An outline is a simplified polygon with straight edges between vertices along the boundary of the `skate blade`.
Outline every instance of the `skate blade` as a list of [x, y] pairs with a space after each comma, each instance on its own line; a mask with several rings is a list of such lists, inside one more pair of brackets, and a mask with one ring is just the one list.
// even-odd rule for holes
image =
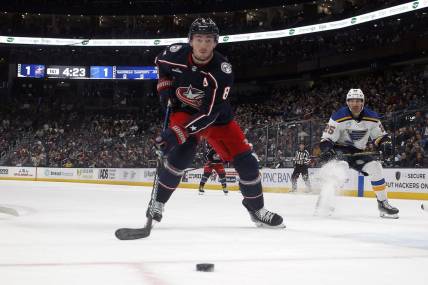
[[380, 217], [386, 219], [399, 219], [399, 218], [398, 214], [394, 214], [390, 215], [385, 213], [380, 213]]
[[199, 192], [199, 195], [204, 195], [204, 192]]
[[271, 226], [263, 223], [257, 222], [255, 223], [258, 228], [275, 229], [282, 229], [287, 227], [283, 224], [283, 223], [279, 225], [275, 226]]

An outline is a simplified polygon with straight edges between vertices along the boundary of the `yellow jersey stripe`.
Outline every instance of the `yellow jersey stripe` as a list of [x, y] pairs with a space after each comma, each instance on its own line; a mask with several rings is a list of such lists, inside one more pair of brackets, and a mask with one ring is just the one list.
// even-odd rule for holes
[[373, 122], [377, 122], [375, 123], [379, 122], [379, 120], [374, 118], [368, 117], [363, 117], [362, 120], [370, 121]]
[[338, 122], [342, 122], [347, 120], [352, 119], [352, 116], [348, 116], [335, 120]]

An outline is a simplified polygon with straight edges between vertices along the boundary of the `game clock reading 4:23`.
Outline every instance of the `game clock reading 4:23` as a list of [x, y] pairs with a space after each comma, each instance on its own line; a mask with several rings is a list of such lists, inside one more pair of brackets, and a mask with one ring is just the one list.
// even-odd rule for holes
[[46, 76], [49, 78], [88, 78], [88, 74], [87, 69], [85, 66], [47, 66], [46, 71]]

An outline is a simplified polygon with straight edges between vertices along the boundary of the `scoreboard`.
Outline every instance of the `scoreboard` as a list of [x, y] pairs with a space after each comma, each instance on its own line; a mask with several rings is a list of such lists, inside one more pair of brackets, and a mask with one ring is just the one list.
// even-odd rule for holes
[[91, 66], [90, 69], [90, 78], [95, 79], [113, 79], [113, 66]]
[[141, 66], [141, 67], [137, 66], [133, 67], [129, 66], [119, 66], [117, 67], [116, 68], [116, 78], [123, 79], [157, 79], [157, 70], [156, 68], [148, 67]]
[[46, 69], [46, 77], [49, 78], [70, 78], [72, 79], [87, 78], [87, 68], [84, 66], [61, 66], [57, 65], [55, 66], [48, 66]]
[[158, 79], [158, 71], [156, 66], [80, 66], [47, 65], [49, 66], [34, 64], [18, 64], [17, 73], [17, 77], [44, 78], [78, 79], [113, 79], [136, 80], [151, 80]]
[[44, 78], [45, 74], [45, 67], [44, 65], [36, 64], [18, 64], [17, 71], [18, 72], [17, 76], [20, 77], [39, 78]]

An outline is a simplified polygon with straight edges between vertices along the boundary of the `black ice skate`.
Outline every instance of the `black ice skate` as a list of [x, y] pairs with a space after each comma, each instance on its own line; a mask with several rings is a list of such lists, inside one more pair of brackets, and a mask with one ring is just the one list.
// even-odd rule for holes
[[227, 191], [226, 187], [223, 187], [222, 189], [224, 194], [227, 195], [228, 195], [228, 189]]
[[250, 215], [251, 220], [255, 223], [257, 227], [276, 228], [285, 228], [285, 226], [283, 223], [283, 218], [279, 215], [275, 213], [271, 212], [264, 208], [264, 207], [258, 210], [251, 210], [244, 204], [245, 199], [242, 203], [246, 208]]
[[390, 205], [387, 200], [381, 201], [378, 200], [378, 208], [380, 212], [380, 216], [381, 218], [385, 218], [398, 219], [399, 217], [398, 215], [399, 211], [398, 209]]
[[[164, 210], [164, 203], [159, 202], [155, 201], [153, 207], [153, 220], [157, 222], [160, 222], [162, 219], [162, 214]], [[146, 215], [147, 219], [150, 215], [150, 211], [151, 207], [150, 204], [146, 212]]]
[[203, 195], [205, 191], [204, 190], [202, 185], [200, 185], [199, 188], [199, 195]]

